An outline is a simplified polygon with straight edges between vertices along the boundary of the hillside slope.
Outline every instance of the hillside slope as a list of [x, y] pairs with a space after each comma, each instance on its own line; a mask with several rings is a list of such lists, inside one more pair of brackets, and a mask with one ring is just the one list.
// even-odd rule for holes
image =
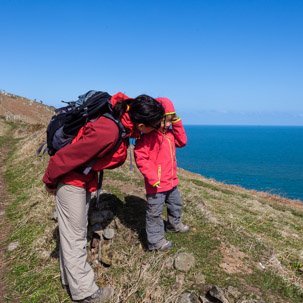
[[17, 121], [31, 124], [35, 124], [39, 123], [44, 124], [48, 123], [48, 122], [54, 113], [54, 108], [23, 97], [1, 91], [0, 92], [0, 116], [4, 117], [9, 121]]
[[[114, 170], [105, 172], [102, 199], [103, 203], [115, 213], [115, 217], [108, 225], [115, 231], [115, 237], [103, 245], [108, 249], [104, 252], [110, 259], [110, 266], [91, 259], [96, 275], [96, 279], [99, 284], [109, 284], [115, 288], [114, 302], [213, 302], [206, 299], [212, 285], [217, 285], [223, 292], [227, 302], [303, 302], [303, 284], [302, 280], [303, 246], [303, 205], [297, 201], [292, 201], [264, 193], [246, 190], [239, 187], [225, 185], [181, 169], [177, 172], [180, 180], [179, 190], [183, 201], [183, 222], [191, 226], [191, 231], [187, 234], [168, 234], [167, 238], [174, 242], [174, 247], [170, 251], [149, 253], [146, 249], [144, 226], [145, 199], [143, 180], [137, 169], [129, 171], [130, 163], [126, 162], [124, 166]], [[16, 142], [17, 147], [5, 162], [5, 176], [8, 183], [8, 190], [14, 202], [6, 209], [11, 227], [11, 235], [6, 244], [18, 242], [18, 247], [8, 253], [7, 260], [11, 269], [7, 276], [7, 283], [10, 288], [9, 300], [16, 297], [22, 302], [69, 302], [69, 296], [61, 289], [58, 262], [58, 237], [57, 224], [52, 218], [55, 203], [54, 198], [46, 194], [41, 180], [49, 159], [47, 155], [37, 158], [35, 154], [36, 149], [44, 138], [45, 130], [23, 125], [23, 137]], [[181, 252], [191, 253], [195, 258], [194, 266], [186, 272], [175, 269], [174, 262]], [[18, 130], [12, 130], [7, 124], [6, 134], [0, 134], [1, 138], [19, 136]], [[192, 294], [191, 301], [180, 301], [180, 295], [186, 291]]]

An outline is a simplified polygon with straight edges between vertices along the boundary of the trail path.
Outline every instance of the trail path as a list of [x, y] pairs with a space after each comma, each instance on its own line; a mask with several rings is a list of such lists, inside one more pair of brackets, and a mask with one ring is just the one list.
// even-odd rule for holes
[[[1, 146], [0, 149], [0, 223], [1, 221], [0, 230], [0, 303], [4, 303], [7, 291], [4, 279], [4, 274], [7, 269], [6, 266], [6, 259], [7, 245], [6, 240], [8, 236], [9, 229], [5, 221], [6, 215], [6, 208], [8, 204], [8, 195], [6, 189], [6, 185], [4, 181], [3, 174], [4, 169], [3, 165], [3, 161], [6, 157], [9, 151], [9, 148], [5, 146]], [[5, 132], [9, 131], [9, 127], [0, 120], [0, 136], [5, 135]]]

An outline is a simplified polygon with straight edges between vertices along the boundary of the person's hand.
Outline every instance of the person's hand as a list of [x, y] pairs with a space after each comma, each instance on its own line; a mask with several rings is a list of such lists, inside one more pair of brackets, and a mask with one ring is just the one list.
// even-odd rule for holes
[[56, 189], [51, 189], [45, 185], [45, 188], [47, 192], [51, 195], [55, 195]]
[[175, 113], [174, 116], [172, 120], [172, 122], [174, 122], [180, 119], [180, 117], [178, 117]]
[[157, 183], [156, 187], [159, 188], [161, 188], [159, 183], [158, 185]]

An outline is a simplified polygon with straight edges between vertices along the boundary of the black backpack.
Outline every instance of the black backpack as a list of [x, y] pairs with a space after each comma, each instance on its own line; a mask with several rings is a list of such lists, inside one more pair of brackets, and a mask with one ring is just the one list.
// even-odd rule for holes
[[48, 145], [44, 151], [48, 151], [49, 156], [53, 156], [59, 150], [68, 144], [70, 144], [76, 136], [81, 128], [88, 122], [97, 120], [101, 116], [103, 116], [110, 119], [116, 123], [119, 129], [119, 139], [113, 150], [119, 147], [123, 140], [126, 134], [126, 132], [121, 122], [113, 117], [112, 114], [111, 96], [106, 92], [90, 90], [85, 94], [79, 96], [77, 101], [62, 102], [67, 103], [68, 105], [55, 110], [57, 114], [52, 117], [47, 128], [47, 142], [42, 144], [37, 151], [37, 155], [39, 155], [46, 143]]
[[[119, 129], [119, 139], [111, 151], [116, 150], [121, 144], [127, 133], [121, 121], [114, 118], [112, 112], [111, 96], [106, 92], [90, 90], [86, 94], [79, 96], [77, 101], [63, 102], [69, 104], [66, 106], [55, 110], [58, 115], [54, 115], [48, 125], [47, 130], [47, 143], [42, 144], [37, 151], [37, 155], [39, 155], [46, 144], [47, 146], [43, 153], [47, 150], [50, 156], [53, 156], [58, 150], [71, 143], [78, 133], [81, 127], [85, 126], [88, 121], [96, 121], [99, 117], [103, 116], [115, 122]], [[98, 178], [97, 195], [96, 206], [98, 209], [100, 192], [102, 185], [103, 171], [101, 171]], [[95, 163], [97, 159], [92, 159], [90, 163], [83, 169], [83, 174], [88, 174]]]

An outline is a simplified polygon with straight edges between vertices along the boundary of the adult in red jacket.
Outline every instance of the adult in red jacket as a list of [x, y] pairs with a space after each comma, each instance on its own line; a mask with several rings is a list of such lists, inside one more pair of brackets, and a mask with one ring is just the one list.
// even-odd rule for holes
[[[113, 293], [113, 289], [109, 287], [98, 288], [94, 281], [94, 273], [87, 261], [87, 255], [86, 251], [88, 210], [91, 194], [97, 187], [97, 172], [106, 169], [112, 169], [123, 164], [127, 156], [128, 138], [137, 137], [140, 132], [147, 133], [160, 126], [164, 113], [162, 105], [149, 96], [143, 95], [131, 100], [120, 92], [113, 96], [111, 100], [115, 117], [120, 119], [127, 132], [127, 135], [118, 149], [112, 151], [118, 141], [119, 135], [118, 126], [111, 120], [102, 116], [96, 121], [87, 123], [85, 127], [80, 130], [77, 136], [70, 145], [66, 146], [50, 158], [48, 167], [43, 177], [43, 181], [48, 191], [56, 194], [56, 208], [58, 217], [59, 233], [60, 237], [59, 256], [62, 285], [70, 292], [72, 299], [81, 302], [97, 302], [108, 299]], [[93, 159], [97, 159], [88, 175], [83, 174], [82, 169]]]

